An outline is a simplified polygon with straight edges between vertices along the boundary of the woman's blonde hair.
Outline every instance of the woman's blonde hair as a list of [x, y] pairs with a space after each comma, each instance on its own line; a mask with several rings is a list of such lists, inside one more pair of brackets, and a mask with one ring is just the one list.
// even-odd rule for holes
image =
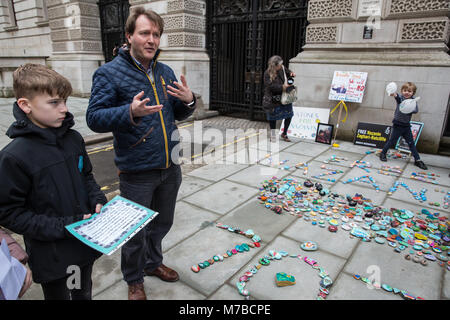
[[268, 66], [267, 71], [270, 77], [271, 82], [272, 80], [273, 82], [277, 75], [277, 72], [276, 67], [282, 64], [283, 63], [283, 59], [279, 56], [277, 55], [273, 55], [275, 56], [270, 57], [268, 61]]

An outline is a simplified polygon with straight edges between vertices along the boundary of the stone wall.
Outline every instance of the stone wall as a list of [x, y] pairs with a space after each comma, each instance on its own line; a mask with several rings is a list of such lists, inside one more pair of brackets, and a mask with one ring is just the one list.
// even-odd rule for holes
[[[310, 0], [308, 11], [309, 25], [307, 29], [304, 51], [290, 61], [290, 66], [298, 75], [296, 82], [299, 86], [299, 99], [297, 106], [324, 108], [332, 109], [338, 101], [329, 101], [328, 96], [334, 71], [355, 71], [368, 72], [368, 80], [362, 104], [348, 103], [350, 114], [346, 123], [340, 123], [338, 138], [352, 141], [358, 122], [367, 122], [383, 124], [391, 124], [396, 104], [392, 97], [386, 96], [385, 87], [390, 82], [396, 82], [399, 87], [406, 81], [415, 82], [418, 88], [417, 96], [421, 97], [419, 114], [413, 116], [413, 120], [425, 122], [424, 128], [418, 144], [419, 151], [433, 153], [437, 152], [446, 120], [448, 101], [450, 94], [450, 58], [448, 54], [450, 1], [446, 0], [371, 0], [372, 4], [379, 4], [377, 12], [369, 10], [377, 8], [364, 7], [368, 0]], [[363, 39], [364, 25], [370, 25], [373, 30], [372, 39]], [[330, 123], [337, 124], [336, 112], [330, 119]]]

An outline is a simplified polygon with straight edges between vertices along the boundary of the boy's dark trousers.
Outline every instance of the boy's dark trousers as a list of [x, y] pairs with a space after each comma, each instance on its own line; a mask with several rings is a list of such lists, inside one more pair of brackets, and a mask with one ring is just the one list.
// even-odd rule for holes
[[[91, 277], [92, 273], [93, 263], [92, 263], [80, 268], [80, 289], [69, 289], [67, 281], [70, 276], [75, 276], [75, 274], [70, 274], [66, 277], [49, 282], [41, 284], [43, 291], [45, 300], [92, 300], [92, 281]], [[73, 284], [73, 280], [72, 282], [70, 278], [69, 284]]]
[[394, 124], [393, 123], [392, 131], [390, 137], [388, 141], [385, 145], [381, 153], [386, 154], [389, 149], [394, 146], [400, 137], [403, 137], [408, 144], [410, 150], [415, 160], [415, 161], [420, 160], [420, 156], [418, 152], [417, 151], [412, 134], [410, 125], [402, 126]]
[[161, 242], [170, 229], [173, 223], [176, 202], [178, 191], [182, 181], [181, 166], [172, 164], [168, 169], [156, 169], [145, 172], [133, 173], [120, 173], [120, 188], [121, 196], [153, 210], [159, 213], [154, 220], [149, 223], [145, 228], [138, 233], [122, 247], [121, 264], [121, 268], [124, 279], [128, 285], [132, 285], [144, 282], [144, 269], [150, 272], [162, 265], [163, 258]]

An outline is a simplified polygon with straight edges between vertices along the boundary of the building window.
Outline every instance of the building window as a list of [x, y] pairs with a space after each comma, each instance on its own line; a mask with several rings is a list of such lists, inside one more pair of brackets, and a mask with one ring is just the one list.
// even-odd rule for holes
[[9, 0], [7, 1], [9, 20], [10, 24], [3, 29], [6, 31], [14, 31], [18, 30], [16, 17], [16, 13], [14, 5], [14, 0]]

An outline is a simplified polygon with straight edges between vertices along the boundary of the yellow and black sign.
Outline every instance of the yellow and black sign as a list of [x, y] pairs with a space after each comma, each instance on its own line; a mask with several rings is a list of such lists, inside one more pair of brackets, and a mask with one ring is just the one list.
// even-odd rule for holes
[[391, 126], [385, 125], [376, 124], [359, 122], [358, 125], [354, 141], [354, 144], [377, 148], [383, 148], [385, 143], [387, 142], [391, 133]]

